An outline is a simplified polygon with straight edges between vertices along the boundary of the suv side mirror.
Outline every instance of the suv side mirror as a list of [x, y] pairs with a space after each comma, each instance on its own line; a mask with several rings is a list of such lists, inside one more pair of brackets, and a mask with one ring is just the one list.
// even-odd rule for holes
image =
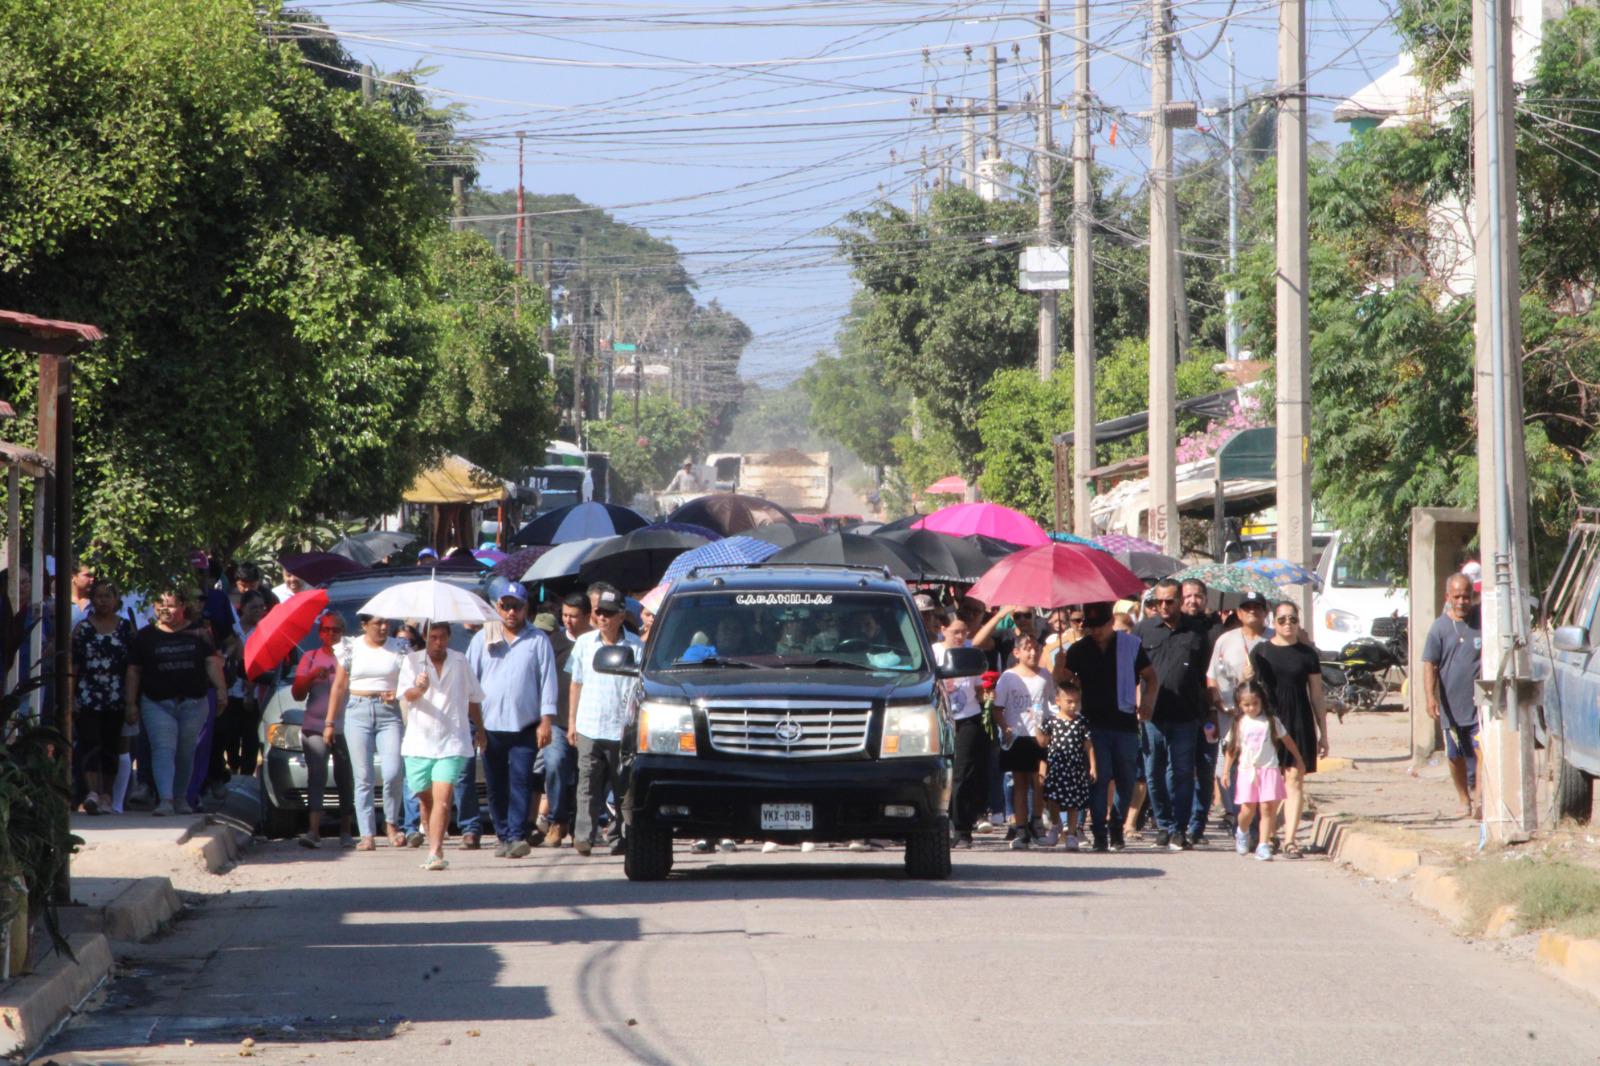
[[978, 648], [954, 648], [947, 652], [944, 664], [938, 667], [936, 673], [940, 678], [958, 678], [982, 675], [988, 668], [988, 660], [986, 654]]
[[1552, 635], [1552, 642], [1555, 649], [1559, 651], [1570, 652], [1583, 652], [1588, 650], [1589, 635], [1587, 628], [1580, 626], [1563, 626], [1555, 629]]
[[595, 654], [593, 661], [593, 668], [596, 673], [618, 676], [637, 676], [640, 668], [634, 659], [633, 649], [625, 644], [602, 646]]

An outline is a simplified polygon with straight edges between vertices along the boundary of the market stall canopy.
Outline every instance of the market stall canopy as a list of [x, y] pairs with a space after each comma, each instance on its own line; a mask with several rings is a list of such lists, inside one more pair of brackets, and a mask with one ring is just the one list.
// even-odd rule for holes
[[[1092, 499], [1091, 506], [1092, 522], [1097, 531], [1141, 536], [1146, 533], [1145, 518], [1149, 495], [1148, 478], [1137, 478], [1120, 482]], [[1179, 513], [1207, 518], [1211, 516], [1218, 483], [1214, 475], [1216, 465], [1213, 457], [1179, 465], [1176, 472]], [[1248, 515], [1274, 502], [1276, 491], [1275, 480], [1250, 478], [1221, 481], [1226, 513], [1230, 518]]]
[[413, 484], [403, 495], [403, 500], [410, 504], [434, 505], [488, 503], [499, 502], [509, 498], [511, 486], [505, 481], [458, 455], [450, 454], [443, 457], [437, 465], [421, 472]]

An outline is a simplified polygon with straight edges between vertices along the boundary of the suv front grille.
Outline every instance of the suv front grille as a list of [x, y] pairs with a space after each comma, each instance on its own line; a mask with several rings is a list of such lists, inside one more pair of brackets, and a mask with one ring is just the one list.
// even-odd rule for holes
[[704, 701], [711, 747], [722, 753], [785, 758], [797, 758], [846, 755], [864, 752], [872, 714], [871, 702], [828, 702], [774, 700]]

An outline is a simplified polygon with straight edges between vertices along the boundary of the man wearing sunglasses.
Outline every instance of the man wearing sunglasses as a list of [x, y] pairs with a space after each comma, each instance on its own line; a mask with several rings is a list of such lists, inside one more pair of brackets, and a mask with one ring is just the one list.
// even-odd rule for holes
[[1146, 778], [1157, 828], [1156, 847], [1175, 851], [1188, 850], [1192, 845], [1188, 832], [1194, 800], [1196, 758], [1201, 734], [1201, 722], [1211, 713], [1204, 675], [1209, 664], [1209, 642], [1205, 620], [1182, 614], [1182, 590], [1178, 581], [1163, 579], [1152, 590], [1153, 615], [1140, 622], [1135, 631], [1149, 657], [1158, 681], [1152, 718], [1143, 723]]

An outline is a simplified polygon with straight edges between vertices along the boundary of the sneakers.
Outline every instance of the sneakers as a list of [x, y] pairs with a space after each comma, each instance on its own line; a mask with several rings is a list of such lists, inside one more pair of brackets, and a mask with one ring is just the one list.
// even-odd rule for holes
[[1198, 847], [1209, 844], [1209, 841], [1203, 832], [1197, 832], [1190, 833], [1188, 840], [1191, 847]]
[[1272, 861], [1274, 857], [1273, 850], [1270, 844], [1262, 843], [1257, 848], [1255, 852], [1255, 858], [1259, 861]]
[[591, 842], [586, 840], [574, 840], [574, 849], [578, 855], [586, 857], [590, 856], [594, 847]]
[[1236, 853], [1241, 856], [1250, 855], [1249, 835], [1245, 830], [1236, 830], [1234, 834]]
[[970, 849], [974, 846], [972, 838], [970, 834], [960, 833], [955, 836], [951, 845], [953, 849]]
[[406, 836], [406, 846], [412, 848], [420, 848], [425, 842], [425, 837], [420, 831], [414, 831]]
[[481, 847], [481, 835], [477, 833], [467, 833], [462, 836], [461, 841], [461, 847], [466, 850], [479, 850]]
[[297, 838], [298, 843], [303, 847], [310, 849], [316, 849], [320, 847], [320, 839], [308, 831]]
[[1180, 850], [1172, 844], [1172, 837], [1168, 830], [1158, 830], [1155, 839], [1155, 848], [1159, 850], [1171, 848], [1171, 850]]
[[1081, 844], [1079, 835], [1069, 833], [1065, 840], [1065, 850], [1071, 852], [1076, 852], [1080, 850]]
[[761, 852], [764, 854], [771, 854], [777, 852], [780, 846], [776, 841], [767, 841], [762, 845]]
[[1036, 839], [1046, 836], [1047, 831], [1047, 824], [1045, 820], [1041, 818], [1035, 818], [1029, 825], [1030, 834]]
[[800, 851], [803, 853], [810, 853], [815, 851], [817, 845], [812, 841], [805, 841], [800, 844]]
[[1109, 846], [1111, 851], [1120, 852], [1124, 850], [1125, 844], [1125, 840], [1124, 835], [1120, 827], [1111, 827], [1109, 830]]
[[994, 831], [995, 827], [994, 823], [986, 817], [978, 821], [974, 828], [974, 832], [985, 833]]
[[506, 857], [513, 859], [519, 859], [527, 857], [532, 852], [532, 846], [527, 840], [517, 840], [507, 848]]
[[193, 814], [195, 812], [185, 798], [176, 798], [172, 801], [171, 806], [173, 813], [180, 816]]
[[1044, 835], [1042, 846], [1049, 848], [1054, 848], [1060, 840], [1061, 834], [1061, 827], [1056, 824], [1052, 824]]
[[1101, 835], [1092, 837], [1093, 841], [1091, 851], [1098, 853], [1106, 853], [1109, 849], [1108, 841], [1105, 835]]
[[510, 845], [502, 842], [496, 846], [492, 854], [496, 858], [504, 858], [508, 857]]
[[1029, 831], [1026, 827], [1022, 827], [1010, 842], [1009, 846], [1011, 850], [1026, 850], [1030, 848], [1031, 844]]
[[174, 806], [172, 802], [168, 801], [163, 801], [157, 803], [151, 813], [155, 817], [162, 817], [174, 815]]
[[1177, 852], [1189, 850], [1191, 846], [1184, 832], [1180, 831], [1170, 836], [1167, 847], [1169, 851]]
[[1019, 831], [1018, 826], [1012, 825], [1008, 827], [1004, 837], [1005, 842], [1009, 843], [1017, 838]]
[[705, 854], [710, 853], [714, 850], [714, 846], [710, 840], [706, 839], [700, 839], [694, 841], [691, 846], [691, 851], [698, 854]]
[[733, 839], [723, 838], [718, 841], [717, 847], [720, 852], [727, 853], [732, 853], [737, 851], [737, 843]]

